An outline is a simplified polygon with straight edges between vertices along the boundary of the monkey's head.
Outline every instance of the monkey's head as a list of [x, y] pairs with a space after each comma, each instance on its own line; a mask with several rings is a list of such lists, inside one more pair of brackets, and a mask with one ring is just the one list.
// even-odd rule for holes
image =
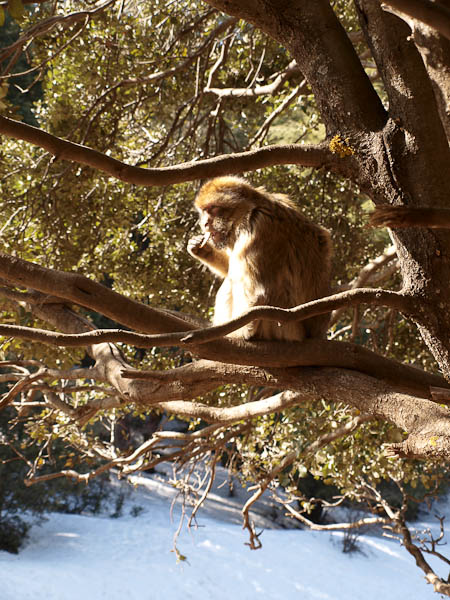
[[202, 186], [195, 200], [195, 205], [199, 213], [200, 226], [205, 233], [210, 236], [210, 241], [218, 248], [232, 247], [235, 241], [237, 229], [247, 222], [252, 211], [257, 205], [256, 197], [257, 191], [253, 188], [243, 179], [236, 177], [226, 176], [213, 179]]

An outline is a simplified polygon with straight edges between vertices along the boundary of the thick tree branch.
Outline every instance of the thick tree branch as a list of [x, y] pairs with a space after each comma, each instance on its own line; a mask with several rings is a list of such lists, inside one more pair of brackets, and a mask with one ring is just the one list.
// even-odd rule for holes
[[144, 347], [180, 345], [186, 347], [215, 340], [235, 331], [254, 320], [261, 320], [265, 319], [285, 323], [301, 321], [339, 308], [355, 306], [362, 304], [390, 307], [412, 316], [419, 314], [419, 304], [416, 299], [398, 292], [367, 288], [361, 288], [344, 292], [325, 298], [313, 301], [291, 309], [287, 309], [265, 306], [259, 306], [247, 311], [240, 316], [223, 324], [189, 331], [185, 331], [163, 334], [149, 335], [110, 329], [78, 334], [64, 334], [32, 328], [9, 325], [0, 325], [0, 334], [7, 336], [10, 335], [47, 343], [58, 346], [83, 346], [105, 342], [122, 342]]
[[446, 198], [440, 196], [448, 194], [447, 175], [450, 162], [450, 152], [444, 129], [440, 117], [431, 83], [421, 56], [415, 45], [410, 40], [411, 30], [403, 20], [382, 10], [378, 0], [356, 0], [356, 5], [360, 13], [360, 21], [365, 33], [389, 98], [389, 115], [398, 126], [385, 129], [385, 143], [390, 153], [403, 147], [404, 153], [414, 155], [417, 147], [421, 148], [421, 161], [404, 159], [397, 164], [391, 163], [392, 175], [398, 188], [406, 190], [418, 199], [427, 197], [430, 192], [422, 188], [430, 179], [436, 183], [429, 189], [435, 189], [436, 197], [428, 200], [431, 205], [439, 202], [443, 206]]
[[383, 4], [398, 10], [407, 15], [422, 22], [431, 27], [450, 40], [450, 12], [449, 8], [438, 2], [427, 0], [383, 0]]
[[[110, 344], [99, 344], [91, 348], [92, 355], [96, 361], [96, 370], [102, 380], [110, 383], [118, 392], [118, 401], [134, 402], [140, 405], [156, 405], [170, 413], [201, 418], [215, 422], [230, 422], [285, 408], [287, 404], [331, 398], [337, 402], [349, 403], [359, 409], [362, 414], [392, 422], [410, 434], [404, 445], [395, 448], [396, 452], [410, 456], [427, 456], [450, 457], [449, 411], [431, 402], [393, 391], [392, 387], [365, 375], [341, 369], [315, 369], [307, 368], [285, 369], [264, 369], [200, 361], [158, 377], [150, 382], [126, 379], [123, 374], [129, 367], [118, 350]], [[289, 393], [239, 407], [219, 408], [185, 400], [217, 387], [220, 382], [247, 382], [292, 391], [294, 395]], [[45, 305], [40, 308], [33, 306], [33, 313], [61, 329], [77, 332], [85, 330], [87, 326], [85, 320], [70, 312], [67, 308]], [[102, 408], [101, 404], [96, 402], [94, 413]], [[82, 408], [88, 412], [94, 408], [89, 405]], [[340, 349], [346, 345], [339, 344]]]
[[59, 159], [73, 161], [96, 169], [125, 182], [145, 186], [162, 186], [227, 174], [237, 174], [275, 165], [294, 164], [316, 168], [322, 167], [339, 172], [353, 162], [352, 157], [341, 158], [331, 152], [326, 141], [315, 145], [275, 145], [245, 152], [219, 156], [203, 160], [166, 167], [147, 169], [126, 164], [88, 147], [59, 138], [32, 126], [0, 116], [0, 133], [17, 139], [21, 139], [43, 148]]
[[[334, 369], [305, 369], [296, 370], [295, 381], [285, 382], [295, 395], [297, 405], [303, 401], [319, 401], [323, 398], [333, 398], [333, 401], [352, 405], [364, 414], [374, 418], [391, 421], [410, 435], [404, 443], [396, 446], [398, 453], [410, 457], [440, 457], [447, 460], [450, 456], [450, 414], [448, 410], [425, 400], [394, 392], [382, 383], [370, 377], [349, 371]], [[176, 414], [193, 416], [213, 422], [241, 417], [246, 405], [221, 409], [197, 403], [168, 401], [157, 404], [168, 411]], [[285, 396], [284, 400], [293, 400], [294, 396]], [[277, 402], [282, 402], [283, 398], [277, 398]], [[252, 410], [251, 402], [247, 410]]]
[[[437, 33], [437, 31], [418, 21], [413, 21], [413, 39], [420, 52], [432, 84], [440, 116], [440, 117], [449, 140], [450, 138], [450, 40]], [[447, 1], [447, 5], [450, 10], [450, 5]]]
[[329, 134], [345, 131], [353, 131], [356, 123], [363, 130], [379, 130], [385, 121], [385, 111], [345, 31], [339, 22], [328, 0], [294, 0], [284, 4], [282, 11], [277, 0], [254, 0], [243, 3], [238, 0], [206, 0], [208, 4], [228, 14], [242, 18], [261, 29], [288, 49], [311, 86]]
[[[247, 342], [237, 339], [226, 338], [221, 340], [196, 344], [189, 343], [189, 348], [194, 354], [211, 360], [242, 365], [258, 365], [264, 367], [313, 366], [330, 366], [355, 369], [392, 382], [397, 388], [424, 397], [430, 397], [429, 387], [448, 387], [444, 379], [438, 376], [426, 373], [413, 367], [392, 361], [354, 344], [313, 339], [297, 343], [281, 342]], [[104, 286], [77, 274], [55, 271], [6, 255], [0, 255], [0, 277], [15, 283], [92, 309], [128, 327], [144, 333], [181, 332], [195, 328], [193, 322], [142, 304], [122, 296]], [[144, 340], [127, 333], [107, 331], [101, 339], [128, 339], [132, 343], [143, 344]], [[395, 305], [405, 309], [407, 300], [393, 291], [385, 296], [391, 298]], [[354, 294], [361, 301], [365, 293], [364, 289], [343, 294]], [[95, 340], [97, 333], [90, 337], [81, 345], [88, 344]], [[151, 345], [163, 342], [157, 337], [152, 340]], [[98, 345], [105, 348], [105, 352], [110, 353], [109, 344]], [[326, 300], [322, 300], [326, 307], [322, 312], [331, 309]], [[77, 334], [86, 332], [86, 328], [74, 330]], [[369, 297], [376, 295], [373, 290], [368, 290]], [[312, 307], [307, 305], [305, 310], [308, 315]], [[83, 338], [74, 340], [77, 346]], [[414, 302], [410, 306], [414, 311]]]

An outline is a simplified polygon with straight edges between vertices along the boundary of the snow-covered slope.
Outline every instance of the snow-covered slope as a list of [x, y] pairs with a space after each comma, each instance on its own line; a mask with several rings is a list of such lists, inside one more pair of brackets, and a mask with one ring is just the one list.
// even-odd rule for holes
[[[53, 514], [42, 526], [33, 526], [29, 541], [18, 556], [0, 552], [0, 600], [174, 600], [194, 598], [198, 600], [251, 600], [255, 599], [348, 600], [426, 600], [439, 597], [425, 581], [410, 555], [395, 541], [375, 536], [361, 536], [358, 540], [362, 553], [342, 554], [341, 533], [329, 534], [296, 529], [266, 529], [262, 535], [263, 549], [253, 552], [245, 545], [247, 534], [228, 517], [229, 505], [224, 513], [217, 505], [216, 519], [212, 508], [206, 518], [200, 514], [198, 528], [188, 531], [184, 528], [178, 542], [179, 549], [187, 557], [187, 561], [177, 563], [175, 554], [171, 551], [173, 534], [178, 525], [179, 509], [175, 507], [173, 523], [170, 517], [170, 500], [166, 499], [162, 488], [152, 491], [147, 488], [138, 490], [126, 500], [122, 518]], [[134, 505], [143, 508], [135, 518], [131, 513]]]

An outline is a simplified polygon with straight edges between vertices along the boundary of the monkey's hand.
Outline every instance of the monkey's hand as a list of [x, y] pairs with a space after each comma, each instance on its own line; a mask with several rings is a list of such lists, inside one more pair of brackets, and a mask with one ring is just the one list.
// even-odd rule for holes
[[203, 234], [192, 237], [188, 242], [187, 249], [189, 253], [195, 258], [202, 260], [208, 260], [213, 254], [214, 250], [213, 246], [209, 242], [209, 234]]

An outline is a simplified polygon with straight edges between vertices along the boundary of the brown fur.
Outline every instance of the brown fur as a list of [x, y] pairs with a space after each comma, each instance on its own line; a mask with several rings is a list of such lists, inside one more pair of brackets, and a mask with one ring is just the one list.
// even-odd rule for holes
[[[293, 201], [283, 194], [270, 194], [263, 188], [254, 188], [244, 180], [236, 177], [219, 177], [205, 184], [194, 201], [200, 215], [200, 223], [205, 234], [211, 233], [211, 238], [206, 241], [204, 236], [198, 236], [190, 241], [187, 251], [224, 279], [216, 298], [214, 324], [222, 323], [255, 306], [262, 305], [290, 308], [330, 294], [331, 242], [329, 232], [308, 220]], [[301, 340], [307, 337], [320, 337], [325, 334], [329, 318], [327, 314], [301, 322], [281, 324], [271, 321], [256, 321], [232, 334], [243, 338], [266, 339]]]

